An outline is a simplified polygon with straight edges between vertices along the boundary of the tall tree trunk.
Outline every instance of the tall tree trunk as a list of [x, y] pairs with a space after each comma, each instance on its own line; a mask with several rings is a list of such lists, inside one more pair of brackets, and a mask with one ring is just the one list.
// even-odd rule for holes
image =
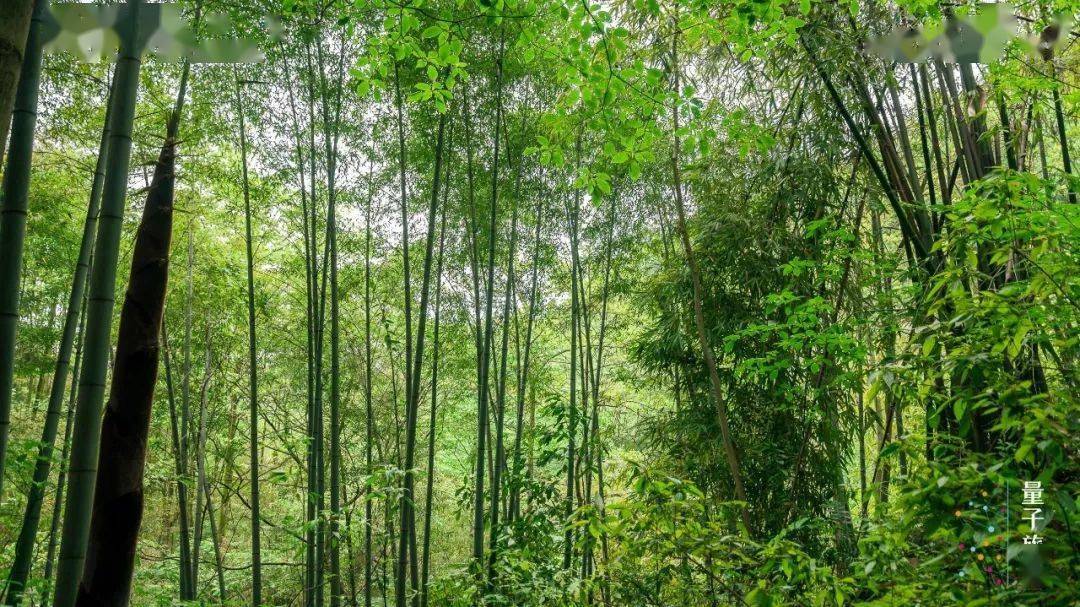
[[474, 162], [472, 144], [471, 110], [467, 85], [462, 86], [463, 105], [462, 110], [464, 122], [466, 161], [466, 198], [467, 202], [466, 229], [466, 238], [469, 248], [468, 256], [470, 269], [474, 323], [473, 327], [476, 362], [478, 411], [481, 395], [482, 366], [480, 362], [483, 352], [479, 258], [478, 241], [479, 223], [475, 199]]
[[197, 599], [199, 591], [199, 570], [201, 562], [201, 550], [204, 522], [208, 516], [213, 524], [212, 515], [208, 514], [209, 502], [203, 489], [208, 484], [205, 464], [206, 456], [207, 428], [209, 386], [212, 375], [212, 354], [210, 325], [208, 321], [205, 326], [204, 339], [205, 358], [204, 371], [200, 392], [198, 423], [195, 452], [196, 480], [195, 490], [197, 494], [195, 513], [194, 538], [191, 561], [191, 592]]
[[[198, 564], [192, 548], [190, 527], [191, 519], [189, 492], [190, 441], [191, 433], [191, 365], [193, 288], [194, 244], [193, 224], [189, 220], [187, 239], [187, 253], [185, 283], [184, 316], [184, 328], [182, 355], [181, 411], [179, 419], [179, 473], [182, 483], [178, 490], [178, 498], [182, 504], [181, 533], [181, 557], [186, 553], [186, 560], [182, 558], [181, 566], [186, 568], [186, 588], [181, 589], [183, 597], [190, 601], [196, 599], [197, 575]], [[198, 517], [198, 508], [194, 514]]]
[[[349, 579], [349, 605], [352, 607], [357, 607], [357, 602], [356, 565], [354, 545], [352, 535], [352, 505], [344, 511], [344, 535], [346, 544], [348, 563], [347, 568]], [[349, 503], [347, 490], [349, 485], [345, 484], [342, 487], [342, 499], [345, 503]]]
[[[525, 162], [523, 153], [516, 166], [515, 189], [512, 201], [511, 220], [509, 228], [509, 247], [506, 265], [507, 273], [504, 289], [504, 299], [501, 323], [502, 329], [499, 370], [496, 386], [494, 460], [491, 491], [489, 556], [489, 585], [494, 583], [497, 572], [496, 566], [500, 525], [499, 517], [502, 506], [502, 473], [505, 467], [504, 442], [504, 426], [510, 326], [510, 316], [515, 295], [515, 270], [519, 200], [521, 187], [522, 166]], [[510, 160], [509, 142], [507, 143], [507, 155]]]
[[[592, 348], [590, 304], [588, 300], [591, 289], [590, 283], [586, 278], [586, 272], [579, 253], [578, 259], [579, 307], [579, 331], [578, 346], [580, 387], [579, 392], [580, 403], [578, 407], [582, 430], [581, 439], [576, 467], [577, 471], [576, 488], [578, 496], [576, 506], [580, 508], [586, 505], [591, 498], [591, 455], [590, 430], [591, 423], [589, 401], [591, 393], [592, 371]], [[582, 533], [582, 547], [580, 575], [583, 580], [587, 577], [590, 546], [590, 539], [586, 533]], [[588, 596], [583, 594], [582, 598], [587, 604]]]
[[185, 63], [175, 107], [168, 123], [165, 141], [160, 152], [133, 248], [131, 272], [121, 314], [110, 398], [102, 422], [100, 450], [88, 547], [77, 605], [128, 605], [138, 536], [144, 506], [143, 481], [150, 420], [159, 361], [161, 325], [168, 279], [169, 251], [172, 233], [175, 174], [175, 149], [190, 65]]
[[323, 606], [325, 569], [326, 529], [323, 517], [325, 498], [323, 387], [324, 378], [323, 359], [328, 278], [326, 262], [329, 258], [329, 239], [324, 237], [321, 271], [319, 266], [318, 245], [318, 229], [317, 164], [315, 134], [316, 77], [310, 45], [305, 48], [308, 77], [308, 105], [310, 160], [310, 211], [307, 222], [310, 232], [307, 238], [311, 280], [309, 284], [311, 338], [310, 355], [311, 360], [310, 407], [308, 425], [308, 490], [309, 502], [307, 506], [309, 512], [308, 569], [311, 574], [307, 579], [306, 604], [312, 606]]
[[219, 599], [219, 604], [224, 605], [227, 600], [227, 589], [224, 577], [224, 571], [223, 558], [220, 544], [221, 540], [215, 518], [212, 503], [212, 496], [209, 481], [204, 477], [202, 484], [201, 489], [204, 494], [208, 520], [211, 534], [212, 545], [214, 552], [216, 577], [218, 585]]
[[[372, 371], [371, 306], [371, 227], [373, 195], [374, 189], [371, 169], [369, 169], [369, 193], [365, 206], [364, 292], [364, 333], [365, 367], [364, 386], [365, 408], [365, 471], [369, 476], [373, 475], [373, 445], [374, 439], [372, 389]], [[371, 607], [373, 578], [372, 563], [372, 539], [373, 497], [370, 482], [365, 484], [364, 493], [365, 514], [364, 531], [364, 547], [365, 607]], [[372, 150], [371, 167], [374, 167], [374, 148]], [[376, 140], [374, 131], [371, 140]]]
[[[34, 0], [10, 0], [0, 4], [0, 163], [3, 160], [16, 92], [23, 66], [31, 19], [35, 5]], [[35, 4], [44, 5], [46, 0], [41, 0]]]
[[[315, 80], [316, 76], [311, 60], [311, 50], [309, 44], [307, 50], [311, 92], [309, 108], [311, 124], [309, 134], [311, 141], [311, 222], [313, 250], [312, 261], [313, 267], [314, 329], [315, 341], [313, 422], [312, 439], [313, 455], [313, 489], [315, 497], [315, 508], [314, 531], [316, 540], [315, 551], [316, 556], [314, 593], [315, 605], [324, 605], [328, 543], [326, 512], [325, 409], [324, 401], [326, 380], [324, 362], [329, 277], [330, 241], [326, 232], [330, 224], [323, 218], [324, 235], [321, 258], [316, 254], [318, 240], [317, 229], [319, 225], [315, 136], [316, 129], [315, 106], [317, 101]], [[324, 158], [324, 165], [330, 161]]]
[[90, 276], [83, 364], [80, 377], [68, 475], [67, 505], [65, 510], [54, 603], [54, 607], [72, 607], [75, 603], [86, 554], [102, 423], [101, 416], [108, 363], [118, 256], [128, 177], [132, 129], [141, 63], [137, 39], [140, 0], [128, 0], [129, 20], [122, 26], [120, 51], [114, 74], [114, 92], [111, 107], [108, 160], [94, 251], [94, 263]]
[[[59, 531], [64, 499], [66, 464], [70, 450], [70, 446], [76, 398], [76, 382], [73, 376], [70, 388], [63, 440], [63, 445], [60, 459], [61, 465], [57, 475], [55, 493], [43, 574], [46, 585], [42, 595], [44, 602], [50, 596], [53, 580], [53, 573], [57, 548], [59, 543]], [[83, 336], [85, 327], [86, 307], [86, 297], [82, 301], [78, 341], [72, 373], [76, 377], [81, 368]]]
[[[60, 454], [60, 468], [56, 476], [56, 488], [53, 500], [53, 515], [49, 527], [49, 547], [45, 551], [45, 566], [42, 576], [45, 581], [45, 587], [41, 594], [43, 604], [47, 604], [51, 595], [53, 582], [53, 569], [56, 562], [56, 550], [59, 546], [59, 537], [60, 519], [63, 515], [65, 482], [67, 477], [67, 463], [71, 445], [71, 428], [75, 412], [78, 383], [77, 378], [82, 367], [82, 348], [85, 335], [86, 321], [86, 298], [84, 294], [80, 307], [78, 343], [75, 354], [75, 365], [71, 369], [72, 376], [68, 393], [67, 416], [64, 422], [64, 446]], [[93, 267], [93, 255], [89, 265]]]
[[538, 295], [539, 258], [543, 212], [543, 199], [538, 197], [535, 222], [534, 245], [532, 257], [532, 272], [524, 349], [518, 380], [516, 399], [516, 425], [514, 451], [514, 483], [511, 491], [509, 522], [513, 522], [520, 514], [520, 497], [522, 481], [522, 467], [524, 462], [522, 455], [522, 442], [526, 389], [528, 382], [530, 367], [530, 360], [537, 295]]
[[[677, 229], [684, 251], [692, 282], [694, 318], [700, 345], [710, 381], [711, 393], [714, 403], [728, 470], [732, 477], [736, 500], [747, 502], [738, 456], [730, 432], [726, 402], [722, 399], [722, 391], [715, 356], [708, 338], [704, 315], [703, 288], [700, 272], [694, 252], [687, 225], [681, 178], [681, 139], [679, 135], [679, 110], [677, 102], [672, 112], [673, 129], [672, 174], [677, 215]], [[680, 70], [678, 62], [678, 35], [672, 41], [673, 73], [673, 90], [676, 95], [681, 95], [680, 80]], [[741, 509], [740, 514], [747, 533], [753, 533], [747, 505]]]
[[33, 478], [7, 584], [7, 604], [19, 605], [21, 593], [29, 576], [45, 491], [53, 458], [53, 452], [65, 395], [67, 394], [70, 359], [84, 309], [84, 296], [101, 199], [101, 187], [104, 176], [109, 117], [107, 109], [91, 189], [89, 203], [63, 326], [53, 377], [44, 427], [35, 466]]
[[203, 523], [204, 519], [209, 523], [212, 547], [214, 552], [216, 577], [218, 586], [219, 604], [224, 604], [226, 597], [226, 589], [220, 544], [220, 540], [214, 515], [210, 485], [206, 469], [206, 446], [209, 411], [208, 407], [209, 387], [212, 374], [212, 355], [210, 326], [208, 322], [205, 327], [204, 340], [205, 353], [204, 374], [200, 391], [200, 408], [195, 458], [197, 471], [196, 490], [199, 494], [195, 526], [196, 536], [191, 565], [193, 567], [190, 582], [193, 595], [198, 595], [198, 567], [201, 562], [200, 551]]
[[[314, 443], [313, 439], [315, 368], [314, 360], [315, 326], [314, 300], [316, 289], [313, 231], [314, 227], [309, 225], [314, 215], [310, 213], [307, 186], [305, 180], [305, 166], [302, 137], [299, 128], [300, 121], [297, 114], [294, 94], [287, 56], [283, 51], [285, 76], [288, 87], [289, 102], [292, 118], [297, 160], [298, 187], [300, 192], [305, 270], [305, 318], [307, 379], [307, 416], [305, 429], [307, 434], [306, 459], [307, 490], [305, 494], [305, 549], [304, 606], [310, 607], [314, 606], [314, 590], [316, 543], [314, 523], [316, 515], [316, 502], [313, 490], [314, 468]], [[314, 179], [314, 142], [312, 133], [311, 150], [312, 179]], [[309, 101], [309, 116], [311, 116], [311, 105]], [[312, 116], [309, 123], [315, 124]], [[310, 204], [314, 206], [313, 198]]]
[[340, 126], [341, 94], [345, 48], [343, 39], [339, 59], [334, 118], [331, 126], [328, 92], [325, 76], [322, 45], [318, 44], [319, 73], [323, 91], [322, 100], [324, 131], [324, 143], [327, 167], [327, 237], [330, 290], [331, 341], [330, 446], [330, 519], [327, 533], [330, 556], [330, 607], [339, 607], [343, 589], [341, 581], [339, 527], [340, 511], [341, 467], [340, 444], [340, 383], [338, 265], [336, 204], [336, 179], [338, 138]]
[[[13, 391], [16, 334], [18, 322], [20, 287], [34, 136], [36, 126], [42, 50], [41, 31], [48, 0], [36, 0], [27, 38], [15, 41], [26, 28], [21, 24], [24, 0], [14, 0], [9, 8], [6, 2], [1, 14], [10, 12], [13, 19], [0, 26], [0, 86], [17, 83], [13, 116], [10, 112], [10, 92], [0, 89], [0, 136], [0, 151], [5, 142], [9, 115], [11, 119], [11, 144], [2, 181], [0, 220], [0, 497], [2, 495]], [[8, 65], [20, 56], [24, 40], [27, 45], [23, 58], [20, 78], [18, 61], [12, 69]]]
[[[329, 528], [331, 607], [339, 607], [342, 590], [340, 564], [340, 544], [338, 540], [340, 511], [340, 477], [341, 469], [340, 446], [340, 390], [338, 274], [337, 225], [333, 192], [331, 185], [328, 219], [330, 238], [330, 266], [331, 348], [330, 441], [330, 523]], [[329, 162], [332, 167], [334, 162], [331, 158]], [[328, 171], [333, 175], [333, 168]]]
[[499, 154], [503, 112], [503, 79], [502, 62], [505, 40], [501, 36], [499, 53], [496, 60], [496, 109], [493, 142], [489, 234], [485, 304], [484, 331], [480, 367], [477, 448], [476, 457], [473, 532], [473, 564], [478, 585], [482, 588], [484, 577], [484, 499], [485, 459], [487, 455], [488, 413], [489, 392], [488, 388], [493, 330], [493, 308], [496, 232], [498, 201]]
[[[591, 446], [590, 435], [591, 425], [589, 400], [591, 394], [592, 372], [592, 348], [590, 304], [588, 300], [591, 285], [586, 279], [586, 271], [578, 253], [579, 311], [579, 375], [580, 385], [579, 392], [580, 404], [577, 409], [582, 427], [581, 441], [576, 465], [577, 477], [575, 481], [577, 494], [576, 506], [580, 508], [588, 504], [591, 498]], [[588, 577], [590, 543], [590, 539], [586, 533], [582, 533], [583, 547], [581, 558], [581, 579]], [[581, 597], [587, 604], [588, 595]]]
[[[601, 515], [603, 491], [602, 456], [600, 440], [599, 411], [600, 385], [602, 371], [603, 355], [606, 332], [614, 230], [618, 197], [612, 194], [608, 220], [608, 228], [605, 245], [604, 274], [601, 296], [601, 310], [595, 363], [591, 379], [592, 397], [592, 418], [590, 432], [591, 443], [586, 451], [589, 455], [585, 458], [586, 466], [586, 502], [591, 501], [592, 473], [594, 465], [597, 471], [599, 492], [601, 496]], [[583, 577], [588, 579], [593, 569], [593, 541], [591, 536], [587, 536], [583, 565]], [[606, 548], [606, 534], [602, 532], [601, 539]]]
[[176, 476], [178, 505], [178, 515], [180, 531], [179, 564], [179, 587], [181, 600], [191, 600], [191, 556], [189, 515], [186, 494], [186, 482], [181, 445], [181, 420], [177, 416], [167, 324], [163, 318], [162, 327], [162, 352], [165, 375], [167, 399], [169, 408], [171, 437], [174, 456], [174, 471]]
[[[571, 264], [570, 270], [571, 278], [570, 366], [569, 385], [569, 398], [567, 408], [567, 466], [565, 494], [564, 517], [565, 531], [562, 566], [563, 570], [569, 570], [572, 566], [574, 531], [570, 524], [575, 502], [575, 413], [577, 385], [578, 345], [579, 306], [578, 241], [579, 236], [578, 225], [580, 213], [580, 188], [575, 187], [573, 194], [573, 206], [568, 211], [568, 225], [570, 234]], [[581, 134], [579, 130], [575, 147], [575, 170], [581, 165]]]
[[242, 184], [245, 214], [245, 237], [247, 296], [249, 391], [249, 467], [251, 512], [252, 606], [258, 607], [262, 606], [261, 569], [260, 505], [258, 423], [258, 371], [254, 291], [254, 271], [252, 217], [248, 171], [246, 131], [239, 76], [234, 65], [235, 90], [242, 166]]
[[[399, 510], [401, 519], [398, 558], [396, 605], [402, 607], [406, 604], [405, 566], [415, 567], [416, 562], [415, 545], [414, 480], [415, 448], [419, 409], [420, 380], [425, 350], [425, 335], [436, 231], [438, 216], [438, 207], [447, 115], [443, 112], [439, 117], [436, 138], [432, 186], [430, 199], [421, 291], [416, 330], [416, 342], [413, 350], [412, 371], [406, 375], [406, 381], [413, 382], [406, 390], [406, 434], [403, 488]], [[413, 600], [414, 607], [419, 606], [419, 595], [414, 593]], [[412, 558], [406, 558], [411, 548]], [[406, 285], [409, 280], [406, 266]], [[418, 579], [414, 578], [413, 583], [417, 585]]]
[[[404, 100], [401, 89], [400, 62], [394, 61], [394, 102], [396, 113], [396, 125], [398, 150], [399, 206], [401, 221], [401, 229], [403, 276], [404, 346], [404, 393], [406, 436], [406, 458], [411, 460], [412, 452], [408, 437], [413, 435], [416, 427], [411, 423], [412, 355], [413, 340], [412, 317], [412, 303], [408, 196], [406, 181], [407, 162], [406, 157], [404, 113]], [[404, 607], [407, 590], [405, 578], [408, 561], [408, 545], [409, 537], [407, 520], [408, 514], [403, 495], [399, 508], [401, 519], [398, 554], [395, 566], [395, 606]], [[399, 461], [400, 466], [405, 466], [405, 461]], [[395, 444], [400, 445], [400, 440], [396, 440]], [[397, 406], [395, 397], [395, 412]]]
[[[440, 322], [442, 279], [446, 225], [447, 203], [449, 188], [449, 169], [443, 195], [435, 292], [435, 310], [433, 332], [433, 347], [431, 369], [431, 405], [429, 415], [427, 470], [425, 497], [422, 566], [420, 592], [420, 607], [428, 607], [428, 584], [430, 569], [430, 540], [433, 503], [433, 489], [435, 473], [435, 455], [438, 379], [440, 347]], [[451, 128], [450, 140], [452, 147], [453, 137]]]
[[[1062, 159], [1062, 167], [1068, 181], [1066, 186], [1068, 194], [1068, 199], [1070, 203], [1077, 204], [1077, 193], [1071, 182], [1072, 174], [1072, 167], [1064, 114], [1059, 86], [1055, 86], [1052, 90], [1052, 95], [1057, 132]], [[1056, 75], [1056, 69], [1051, 73]]]
[[476, 366], [477, 431], [476, 474], [475, 479], [476, 483], [474, 499], [473, 538], [473, 565], [478, 581], [483, 575], [483, 516], [484, 458], [486, 454], [487, 424], [487, 397], [485, 367], [483, 362], [487, 355], [485, 346], [481, 288], [479, 242], [480, 221], [478, 216], [475, 195], [474, 168], [474, 152], [472, 148], [472, 133], [471, 110], [467, 83], [462, 89], [466, 160], [466, 189], [467, 213], [465, 221], [472, 292], [473, 332]]
[[[860, 492], [859, 494], [860, 528], [866, 523], [868, 503], [867, 482], [866, 449], [865, 441], [866, 427], [864, 392], [861, 382], [856, 393], [857, 403], [857, 413], [858, 417], [857, 424]], [[859, 377], [864, 377], [860, 368]]]

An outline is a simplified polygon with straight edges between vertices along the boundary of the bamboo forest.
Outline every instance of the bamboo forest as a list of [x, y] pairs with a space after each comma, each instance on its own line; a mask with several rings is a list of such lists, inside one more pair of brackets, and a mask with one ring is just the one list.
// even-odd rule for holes
[[1080, 120], [1080, 0], [193, 0], [0, 0], [0, 606], [501, 607], [1074, 607], [1080, 604]]

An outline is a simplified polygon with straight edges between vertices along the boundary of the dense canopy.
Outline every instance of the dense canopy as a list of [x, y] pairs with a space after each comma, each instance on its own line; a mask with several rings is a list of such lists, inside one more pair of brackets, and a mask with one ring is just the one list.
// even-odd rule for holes
[[[143, 0], [112, 1], [96, 27], [50, 16], [48, 0], [4, 0], [0, 15], [0, 138], [3, 177], [0, 257], [0, 605], [499, 606], [1060, 606], [1080, 604], [1077, 495], [1080, 490], [1080, 177], [1072, 163], [1080, 126], [1078, 0], [1016, 0], [1013, 5], [921, 0], [354, 0], [178, 0], [174, 14]], [[146, 32], [166, 13], [180, 16], [173, 47]]]

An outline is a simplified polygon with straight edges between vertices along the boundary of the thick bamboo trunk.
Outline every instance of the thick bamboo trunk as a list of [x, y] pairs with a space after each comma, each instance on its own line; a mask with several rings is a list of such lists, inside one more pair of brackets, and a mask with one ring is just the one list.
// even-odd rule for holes
[[252, 587], [251, 604], [255, 607], [262, 606], [260, 514], [260, 499], [258, 417], [258, 368], [254, 292], [254, 270], [252, 216], [248, 170], [246, 132], [240, 82], [234, 66], [236, 102], [241, 152], [243, 193], [245, 213], [245, 238], [247, 294], [249, 397], [249, 471], [250, 481]]
[[[46, 584], [41, 597], [49, 597], [51, 593], [56, 554], [59, 543], [59, 533], [64, 497], [66, 468], [62, 468], [58, 471], [55, 488], [55, 494], [49, 532], [43, 576]], [[73, 380], [70, 386], [60, 462], [67, 462], [70, 448], [73, 421], [75, 408], [76, 386]], [[82, 308], [79, 332], [79, 344], [76, 350], [73, 374], [77, 376], [81, 367], [82, 351], [82, 337], [85, 326], [86, 302], [84, 297]]]
[[107, 111], [92, 182], [89, 203], [63, 326], [51, 387], [45, 422], [31, 486], [7, 584], [7, 604], [19, 605], [21, 592], [28, 579], [45, 490], [53, 458], [53, 451], [65, 395], [67, 391], [71, 355], [84, 306], [84, 296], [101, 199], [101, 187], [104, 175], [109, 116]]
[[[26, 0], [15, 0], [10, 8], [6, 5], [2, 13], [11, 11], [13, 19], [0, 26], [0, 87], [17, 82], [11, 126], [11, 142], [0, 193], [0, 243], [0, 497], [2, 495], [13, 391], [16, 334], [18, 322], [20, 287], [33, 149], [34, 133], [36, 127], [42, 50], [40, 36], [47, 0], [37, 0], [26, 40], [26, 53], [21, 58], [21, 77], [18, 62], [21, 46], [12, 49], [10, 43], [23, 30], [20, 6]], [[4, 107], [10, 98], [11, 92], [0, 90], [0, 118], [3, 122], [0, 135], [6, 135], [10, 106]], [[15, 60], [14, 72], [7, 64]], [[7, 137], [0, 137], [1, 150]]]
[[495, 256], [498, 202], [499, 164], [499, 154], [502, 131], [503, 107], [503, 82], [502, 59], [505, 41], [501, 41], [499, 53], [496, 60], [495, 81], [496, 107], [494, 127], [491, 185], [489, 235], [487, 265], [487, 275], [484, 308], [484, 327], [479, 365], [479, 377], [478, 390], [479, 394], [477, 443], [475, 474], [475, 491], [473, 503], [473, 549], [472, 554], [475, 577], [482, 588], [484, 577], [484, 508], [485, 460], [488, 455], [488, 417], [490, 361], [493, 337], [493, 307]]
[[180, 114], [186, 89], [188, 69], [185, 65], [176, 106], [169, 122], [165, 141], [160, 152], [133, 248], [131, 272], [121, 314], [110, 397], [102, 424], [100, 449], [88, 548], [78, 599], [78, 605], [127, 605], [130, 594], [136, 547], [143, 511], [143, 480], [150, 420], [159, 361], [161, 325], [167, 287], [173, 216], [175, 150]]
[[331, 332], [330, 341], [331, 373], [330, 382], [330, 515], [325, 536], [325, 543], [329, 551], [330, 571], [330, 607], [339, 607], [343, 590], [341, 579], [339, 530], [341, 511], [341, 465], [340, 442], [341, 423], [340, 400], [340, 383], [338, 265], [336, 198], [337, 145], [340, 128], [341, 94], [343, 74], [344, 45], [339, 56], [334, 116], [331, 122], [329, 92], [325, 76], [323, 51], [321, 42], [317, 46], [322, 99], [324, 142], [327, 167], [327, 241]]
[[[0, 4], [0, 163], [3, 160], [17, 87], [24, 62], [25, 51], [35, 0], [8, 0]], [[37, 4], [45, 4], [44, 0]]]
[[130, 0], [128, 7], [130, 17], [121, 34], [121, 49], [114, 75], [114, 92], [111, 108], [108, 160], [94, 251], [94, 263], [89, 282], [83, 367], [80, 377], [68, 475], [67, 506], [65, 510], [54, 603], [54, 607], [71, 607], [75, 604], [87, 548], [102, 424], [101, 414], [109, 355], [118, 256], [127, 186], [133, 124], [141, 63], [137, 40], [140, 0]]
[[[76, 383], [73, 379], [70, 383], [68, 395], [67, 410], [65, 418], [65, 425], [60, 459], [61, 467], [57, 475], [50, 528], [48, 534], [48, 541], [43, 576], [46, 583], [45, 591], [42, 593], [43, 601], [50, 595], [56, 553], [59, 543], [59, 532], [63, 503], [65, 484], [65, 465], [68, 459], [75, 406], [76, 390]], [[77, 376], [81, 368], [83, 341], [86, 313], [86, 296], [81, 301], [77, 341], [73, 369], [73, 374]]]
[[433, 333], [433, 347], [431, 369], [431, 405], [429, 415], [427, 471], [425, 498], [422, 563], [420, 591], [420, 607], [428, 607], [428, 583], [430, 571], [430, 542], [435, 470], [435, 455], [439, 360], [440, 350], [440, 322], [442, 279], [446, 225], [446, 206], [449, 187], [449, 171], [444, 189], [438, 257], [436, 275], [434, 320]]

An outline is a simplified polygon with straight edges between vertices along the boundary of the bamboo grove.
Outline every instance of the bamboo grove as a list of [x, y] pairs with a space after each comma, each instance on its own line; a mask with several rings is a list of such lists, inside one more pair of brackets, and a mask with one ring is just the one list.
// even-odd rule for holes
[[[609, 2], [528, 0], [181, 0], [185, 42], [204, 49], [238, 36], [258, 46], [258, 60], [229, 63], [191, 53], [167, 62], [145, 25], [162, 7], [140, 0], [109, 1], [109, 35], [77, 40], [116, 51], [95, 63], [48, 43], [59, 25], [48, 0], [4, 0], [0, 13], [0, 114], [3, 172], [0, 261], [0, 605], [605, 606], [1073, 605], [1077, 603], [1080, 268], [1080, 176], [1073, 165], [1080, 103], [1076, 0], [1017, 0], [1012, 6], [920, 0], [614, 0]], [[917, 40], [916, 28], [939, 33], [938, 46], [915, 61], [874, 51], [879, 40]]]

